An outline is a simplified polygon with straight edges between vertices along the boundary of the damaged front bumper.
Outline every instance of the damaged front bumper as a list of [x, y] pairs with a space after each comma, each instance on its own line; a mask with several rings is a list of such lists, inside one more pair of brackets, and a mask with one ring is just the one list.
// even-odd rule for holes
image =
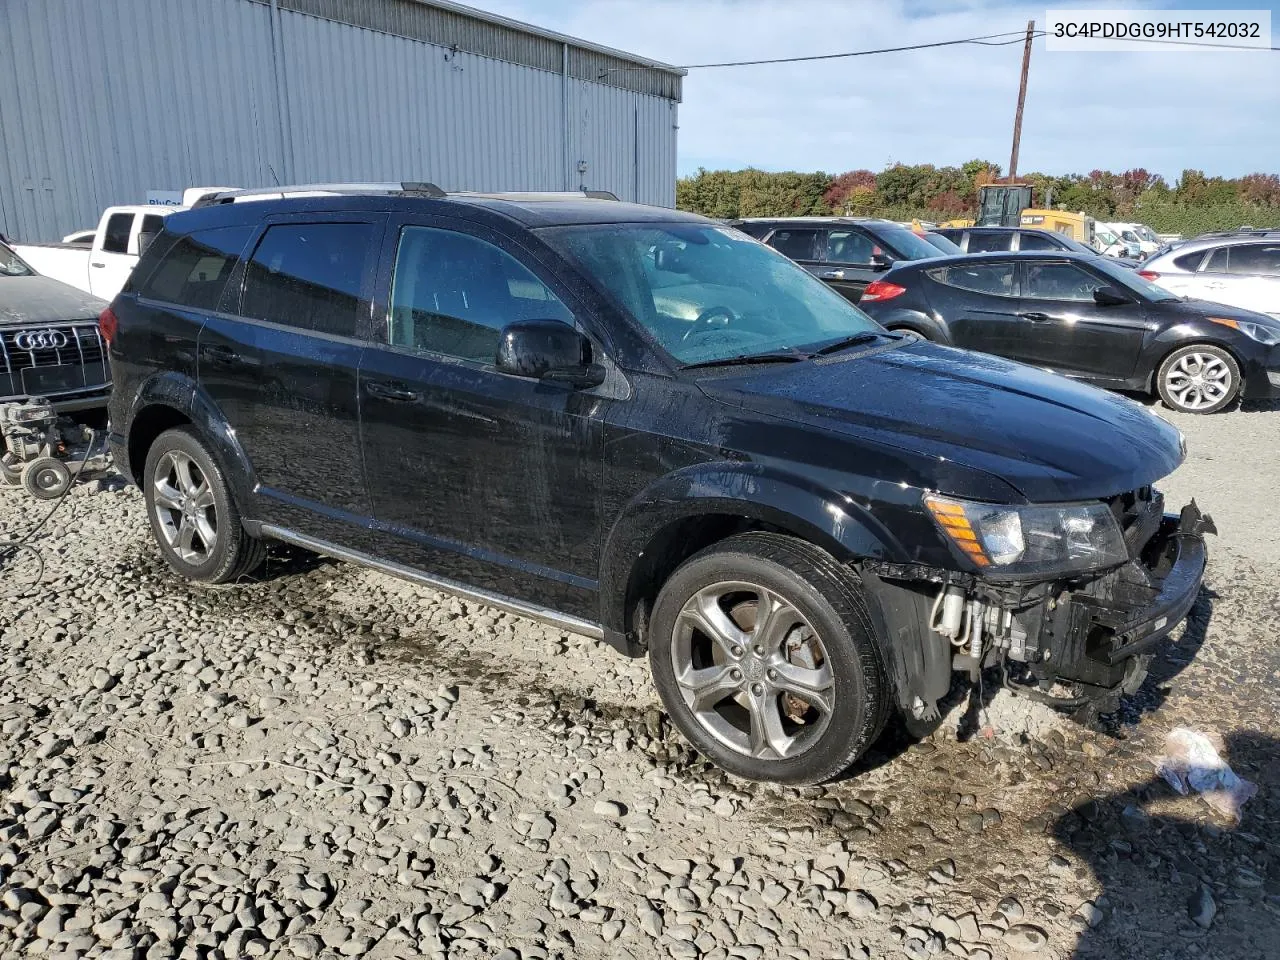
[[1122, 694], [1135, 692], [1142, 683], [1154, 648], [1187, 617], [1199, 594], [1207, 562], [1206, 533], [1217, 533], [1211, 520], [1192, 501], [1177, 515], [1165, 515], [1160, 494], [1149, 490], [1146, 499], [1132, 505], [1124, 523], [1130, 559], [1120, 567], [1083, 578], [999, 585], [976, 576], [909, 565], [870, 563], [861, 571], [891, 645], [900, 705], [908, 716], [921, 721], [937, 718], [937, 701], [947, 692], [953, 670], [967, 670], [975, 680], [983, 668], [997, 668], [1008, 689], [1066, 710], [1090, 709], [1103, 712], [1113, 709]]

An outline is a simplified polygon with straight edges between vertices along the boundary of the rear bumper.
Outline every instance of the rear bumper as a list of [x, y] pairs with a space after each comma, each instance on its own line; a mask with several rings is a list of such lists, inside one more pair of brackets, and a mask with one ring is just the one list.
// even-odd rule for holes
[[130, 484], [136, 484], [136, 480], [132, 477], [131, 472], [126, 439], [122, 434], [112, 431], [108, 435], [108, 444], [112, 457], [115, 470]]

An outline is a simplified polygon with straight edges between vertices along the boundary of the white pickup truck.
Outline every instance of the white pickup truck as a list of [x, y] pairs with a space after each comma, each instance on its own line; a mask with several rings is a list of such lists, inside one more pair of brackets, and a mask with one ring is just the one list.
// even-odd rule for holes
[[91, 243], [10, 244], [14, 251], [39, 274], [53, 278], [106, 301], [111, 301], [122, 288], [146, 244], [162, 230], [164, 217], [183, 208], [154, 205], [111, 206], [104, 211]]

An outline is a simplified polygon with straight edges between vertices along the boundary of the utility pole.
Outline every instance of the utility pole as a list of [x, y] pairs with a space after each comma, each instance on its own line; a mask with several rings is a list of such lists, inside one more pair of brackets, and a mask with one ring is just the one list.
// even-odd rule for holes
[[1023, 115], [1032, 45], [1035, 27], [1035, 20], [1028, 20], [1022, 63], [1020, 84], [1017, 105], [1012, 145], [1012, 149], [1007, 181], [1012, 183], [1016, 177]]

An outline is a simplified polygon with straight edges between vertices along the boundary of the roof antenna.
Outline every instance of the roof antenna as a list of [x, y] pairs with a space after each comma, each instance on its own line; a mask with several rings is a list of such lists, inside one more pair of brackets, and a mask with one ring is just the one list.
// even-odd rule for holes
[[277, 187], [281, 186], [279, 179], [270, 163], [267, 164], [270, 173], [271, 173], [274, 182]]

